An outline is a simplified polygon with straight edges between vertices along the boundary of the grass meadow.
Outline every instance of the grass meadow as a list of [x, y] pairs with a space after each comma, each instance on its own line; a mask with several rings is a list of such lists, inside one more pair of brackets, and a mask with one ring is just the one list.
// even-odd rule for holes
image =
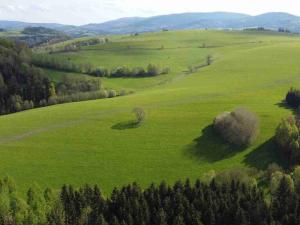
[[[162, 180], [169, 182], [186, 178], [195, 179], [212, 169], [217, 171], [240, 167], [253, 167], [263, 171], [272, 161], [284, 166], [285, 162], [272, 140], [276, 127], [282, 118], [291, 114], [291, 110], [282, 106], [281, 102], [289, 88], [300, 86], [300, 37], [295, 35], [286, 35], [269, 32], [192, 31], [172, 31], [165, 32], [111, 37], [109, 43], [86, 47], [77, 52], [56, 54], [56, 56], [79, 63], [86, 63], [111, 69], [121, 65], [146, 67], [151, 62], [171, 69], [171, 74], [148, 78], [101, 78], [105, 87], [120, 90], [133, 90], [134, 94], [118, 98], [72, 103], [36, 109], [0, 117], [0, 176], [7, 174], [14, 178], [19, 186], [24, 189], [30, 186], [34, 180], [43, 187], [59, 188], [63, 183], [78, 185], [86, 183], [98, 183], [106, 194], [116, 187], [135, 181], [145, 186], [152, 182], [158, 183]], [[214, 134], [211, 125], [215, 116], [223, 112], [232, 110], [237, 107], [245, 107], [256, 113], [260, 119], [261, 128], [259, 137], [253, 146], [245, 149], [235, 148], [225, 143]], [[147, 114], [144, 124], [139, 127], [131, 127], [130, 123], [134, 118], [131, 110], [135, 107], [143, 107]], [[213, 64], [200, 69], [194, 73], [186, 73], [189, 66], [199, 66], [204, 62], [208, 54], [213, 57]], [[57, 81], [63, 73], [55, 71], [47, 71]]]

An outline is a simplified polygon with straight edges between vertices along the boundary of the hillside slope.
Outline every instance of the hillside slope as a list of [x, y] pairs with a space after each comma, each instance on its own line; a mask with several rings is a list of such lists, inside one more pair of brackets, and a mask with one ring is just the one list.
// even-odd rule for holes
[[[136, 83], [144, 83], [143, 88], [137, 89], [136, 93], [125, 97], [52, 106], [0, 117], [0, 176], [9, 173], [24, 189], [36, 181], [42, 186], [60, 187], [64, 183], [79, 185], [85, 183], [98, 183], [107, 194], [114, 187], [136, 181], [145, 186], [152, 182], [159, 182], [163, 180], [170, 182], [188, 177], [194, 179], [213, 169], [217, 171], [237, 167], [252, 167], [263, 171], [272, 161], [284, 166], [286, 162], [279, 155], [277, 150], [271, 139], [275, 129], [281, 118], [291, 114], [290, 110], [279, 106], [288, 88], [300, 85], [299, 73], [300, 37], [291, 35], [287, 36], [273, 33], [197, 31], [182, 31], [180, 32], [164, 32], [134, 36], [118, 36], [105, 47], [101, 46], [93, 50], [93, 55], [106, 60], [101, 62], [108, 67], [116, 55], [118, 63], [139, 63], [145, 63], [149, 60], [161, 60], [160, 55], [169, 60], [173, 73], [163, 81], [153, 84], [153, 80], [162, 78], [144, 79], [114, 79], [104, 80], [104, 85], [124, 86], [135, 89]], [[239, 106], [243, 106], [258, 114], [261, 121], [261, 135], [252, 147], [245, 149], [236, 149], [221, 141], [212, 131], [211, 124], [215, 116], [222, 112], [231, 110]], [[214, 60], [213, 64], [189, 75], [184, 72], [188, 66], [195, 64], [196, 59], [203, 60], [207, 54], [211, 54]], [[137, 106], [145, 109], [147, 116], [145, 123], [139, 128], [130, 127], [130, 122], [133, 118], [132, 109]], [[203, 42], [217, 47], [211, 48], [198, 48]], [[78, 53], [87, 54], [91, 50], [87, 47]], [[156, 46], [165, 45], [165, 50], [158, 50]], [[119, 48], [128, 45], [132, 48]], [[71, 52], [68, 57], [73, 61]]]

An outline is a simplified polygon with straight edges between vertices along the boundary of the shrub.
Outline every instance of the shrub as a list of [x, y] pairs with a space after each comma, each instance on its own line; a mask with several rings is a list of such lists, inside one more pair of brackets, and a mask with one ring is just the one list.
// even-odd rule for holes
[[121, 90], [120, 92], [120, 96], [125, 96], [127, 94], [126, 91], [127, 90]]
[[58, 97], [50, 97], [48, 101], [48, 105], [54, 105], [58, 103], [57, 98]]
[[93, 70], [88, 74], [96, 77], [108, 77], [109, 75], [109, 71], [105, 68], [97, 68]]
[[118, 67], [114, 69], [111, 73], [111, 77], [126, 77], [130, 75], [130, 71], [128, 67], [124, 66], [120, 66], [122, 67]]
[[131, 76], [136, 77], [143, 77], [147, 75], [147, 74], [144, 68], [140, 67], [137, 67], [133, 68], [131, 72]]
[[193, 73], [197, 71], [197, 69], [196, 68], [192, 66], [188, 66], [188, 71], [189, 73]]
[[155, 76], [160, 74], [160, 72], [159, 67], [153, 64], [149, 64], [147, 68], [147, 74], [150, 76]]
[[101, 90], [100, 93], [100, 98], [107, 98], [108, 96], [108, 92], [105, 90]]
[[295, 185], [298, 189], [299, 192], [300, 182], [300, 166], [297, 166], [294, 170], [292, 174], [292, 175]]
[[212, 64], [212, 56], [208, 55], [206, 59], [206, 62], [208, 66]]
[[167, 67], [163, 69], [162, 70], [161, 74], [169, 74], [170, 72], [170, 68]]
[[75, 93], [68, 95], [59, 96], [55, 97], [51, 97], [48, 102], [48, 105], [60, 104], [64, 103], [73, 102], [83, 101], [87, 100], [91, 100], [107, 98], [108, 96], [108, 92], [105, 90], [99, 90], [101, 91], [85, 92], [81, 92]]
[[299, 162], [300, 160], [300, 129], [299, 123], [296, 119], [296, 118], [292, 116], [285, 119], [282, 119], [281, 123], [278, 126], [276, 130], [275, 139], [280, 148], [287, 157], [291, 162]]
[[34, 105], [33, 101], [31, 101], [25, 100], [23, 105], [23, 109], [26, 110], [34, 108]]
[[133, 109], [133, 113], [135, 114], [136, 119], [136, 123], [139, 124], [143, 123], [145, 119], [145, 115], [146, 116], [144, 109], [143, 111], [143, 108], [140, 108], [138, 107]]
[[11, 95], [8, 100], [8, 104], [9, 106], [10, 112], [18, 112], [22, 110], [23, 108], [23, 101], [21, 96], [17, 95]]
[[248, 146], [252, 144], [258, 136], [259, 130], [259, 121], [256, 115], [249, 111], [243, 108], [239, 108], [231, 112], [225, 112], [215, 118], [214, 123], [214, 127], [217, 133], [226, 141], [232, 144], [239, 146]]
[[40, 99], [39, 106], [42, 107], [43, 107], [47, 106], [47, 100], [43, 99], [41, 101]]
[[108, 93], [108, 97], [111, 98], [116, 97], [117, 96], [117, 92], [114, 90], [109, 90]]
[[299, 90], [292, 88], [291, 88], [287, 94], [286, 97], [286, 103], [290, 106], [296, 108], [300, 106], [300, 90]]
[[211, 170], [203, 174], [202, 181], [207, 184], [210, 184], [211, 183], [214, 178], [215, 180], [216, 175], [217, 175], [215, 171], [216, 170]]
[[272, 177], [272, 174], [276, 172], [282, 172], [283, 170], [279, 165], [275, 163], [270, 163], [272, 164], [268, 165], [268, 167], [265, 173], [266, 175], [267, 180], [269, 180], [270, 181]]
[[256, 173], [257, 175], [257, 170], [256, 170], [252, 168], [238, 168], [236, 169], [226, 170], [219, 173], [215, 176], [215, 181], [220, 184], [224, 184], [225, 183], [229, 184], [233, 181], [253, 187], [257, 186], [257, 182], [255, 178]]
[[272, 176], [270, 186], [270, 190], [271, 194], [276, 195], [283, 181], [284, 179], [286, 184], [285, 189], [286, 192], [293, 192], [295, 188], [294, 180], [292, 178], [289, 174], [285, 174], [281, 172], [277, 171]]

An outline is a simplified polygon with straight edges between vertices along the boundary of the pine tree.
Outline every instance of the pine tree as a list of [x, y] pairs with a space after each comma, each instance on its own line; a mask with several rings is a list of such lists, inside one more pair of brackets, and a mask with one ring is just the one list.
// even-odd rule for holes
[[172, 225], [185, 225], [184, 221], [183, 220], [182, 216], [179, 215], [175, 217]]

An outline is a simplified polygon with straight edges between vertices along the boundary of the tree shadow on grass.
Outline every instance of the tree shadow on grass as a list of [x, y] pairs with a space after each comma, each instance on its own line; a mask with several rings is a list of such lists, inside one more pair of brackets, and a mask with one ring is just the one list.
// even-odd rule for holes
[[274, 104], [277, 106], [281, 108], [287, 109], [292, 111], [294, 113], [292, 114], [297, 114], [297, 109], [290, 106], [289, 106], [285, 100], [282, 100], [281, 102]]
[[188, 146], [185, 152], [185, 153], [193, 158], [197, 158], [201, 161], [203, 160], [209, 162], [214, 162], [228, 158], [232, 157], [233, 156], [239, 152], [245, 149], [245, 147], [238, 147], [225, 142], [216, 134], [214, 130], [213, 125], [209, 125], [202, 130], [202, 135], [194, 140], [193, 143]]
[[140, 123], [139, 123], [136, 121], [132, 120], [130, 121], [118, 123], [112, 126], [111, 129], [119, 130], [134, 129], [140, 127]]
[[289, 168], [288, 167], [288, 163], [286, 159], [281, 153], [274, 140], [274, 138], [271, 138], [248, 154], [246, 156], [244, 160], [244, 163], [249, 166], [257, 168], [259, 170], [266, 170], [269, 164], [274, 163], [278, 164], [280, 166], [285, 169]]

